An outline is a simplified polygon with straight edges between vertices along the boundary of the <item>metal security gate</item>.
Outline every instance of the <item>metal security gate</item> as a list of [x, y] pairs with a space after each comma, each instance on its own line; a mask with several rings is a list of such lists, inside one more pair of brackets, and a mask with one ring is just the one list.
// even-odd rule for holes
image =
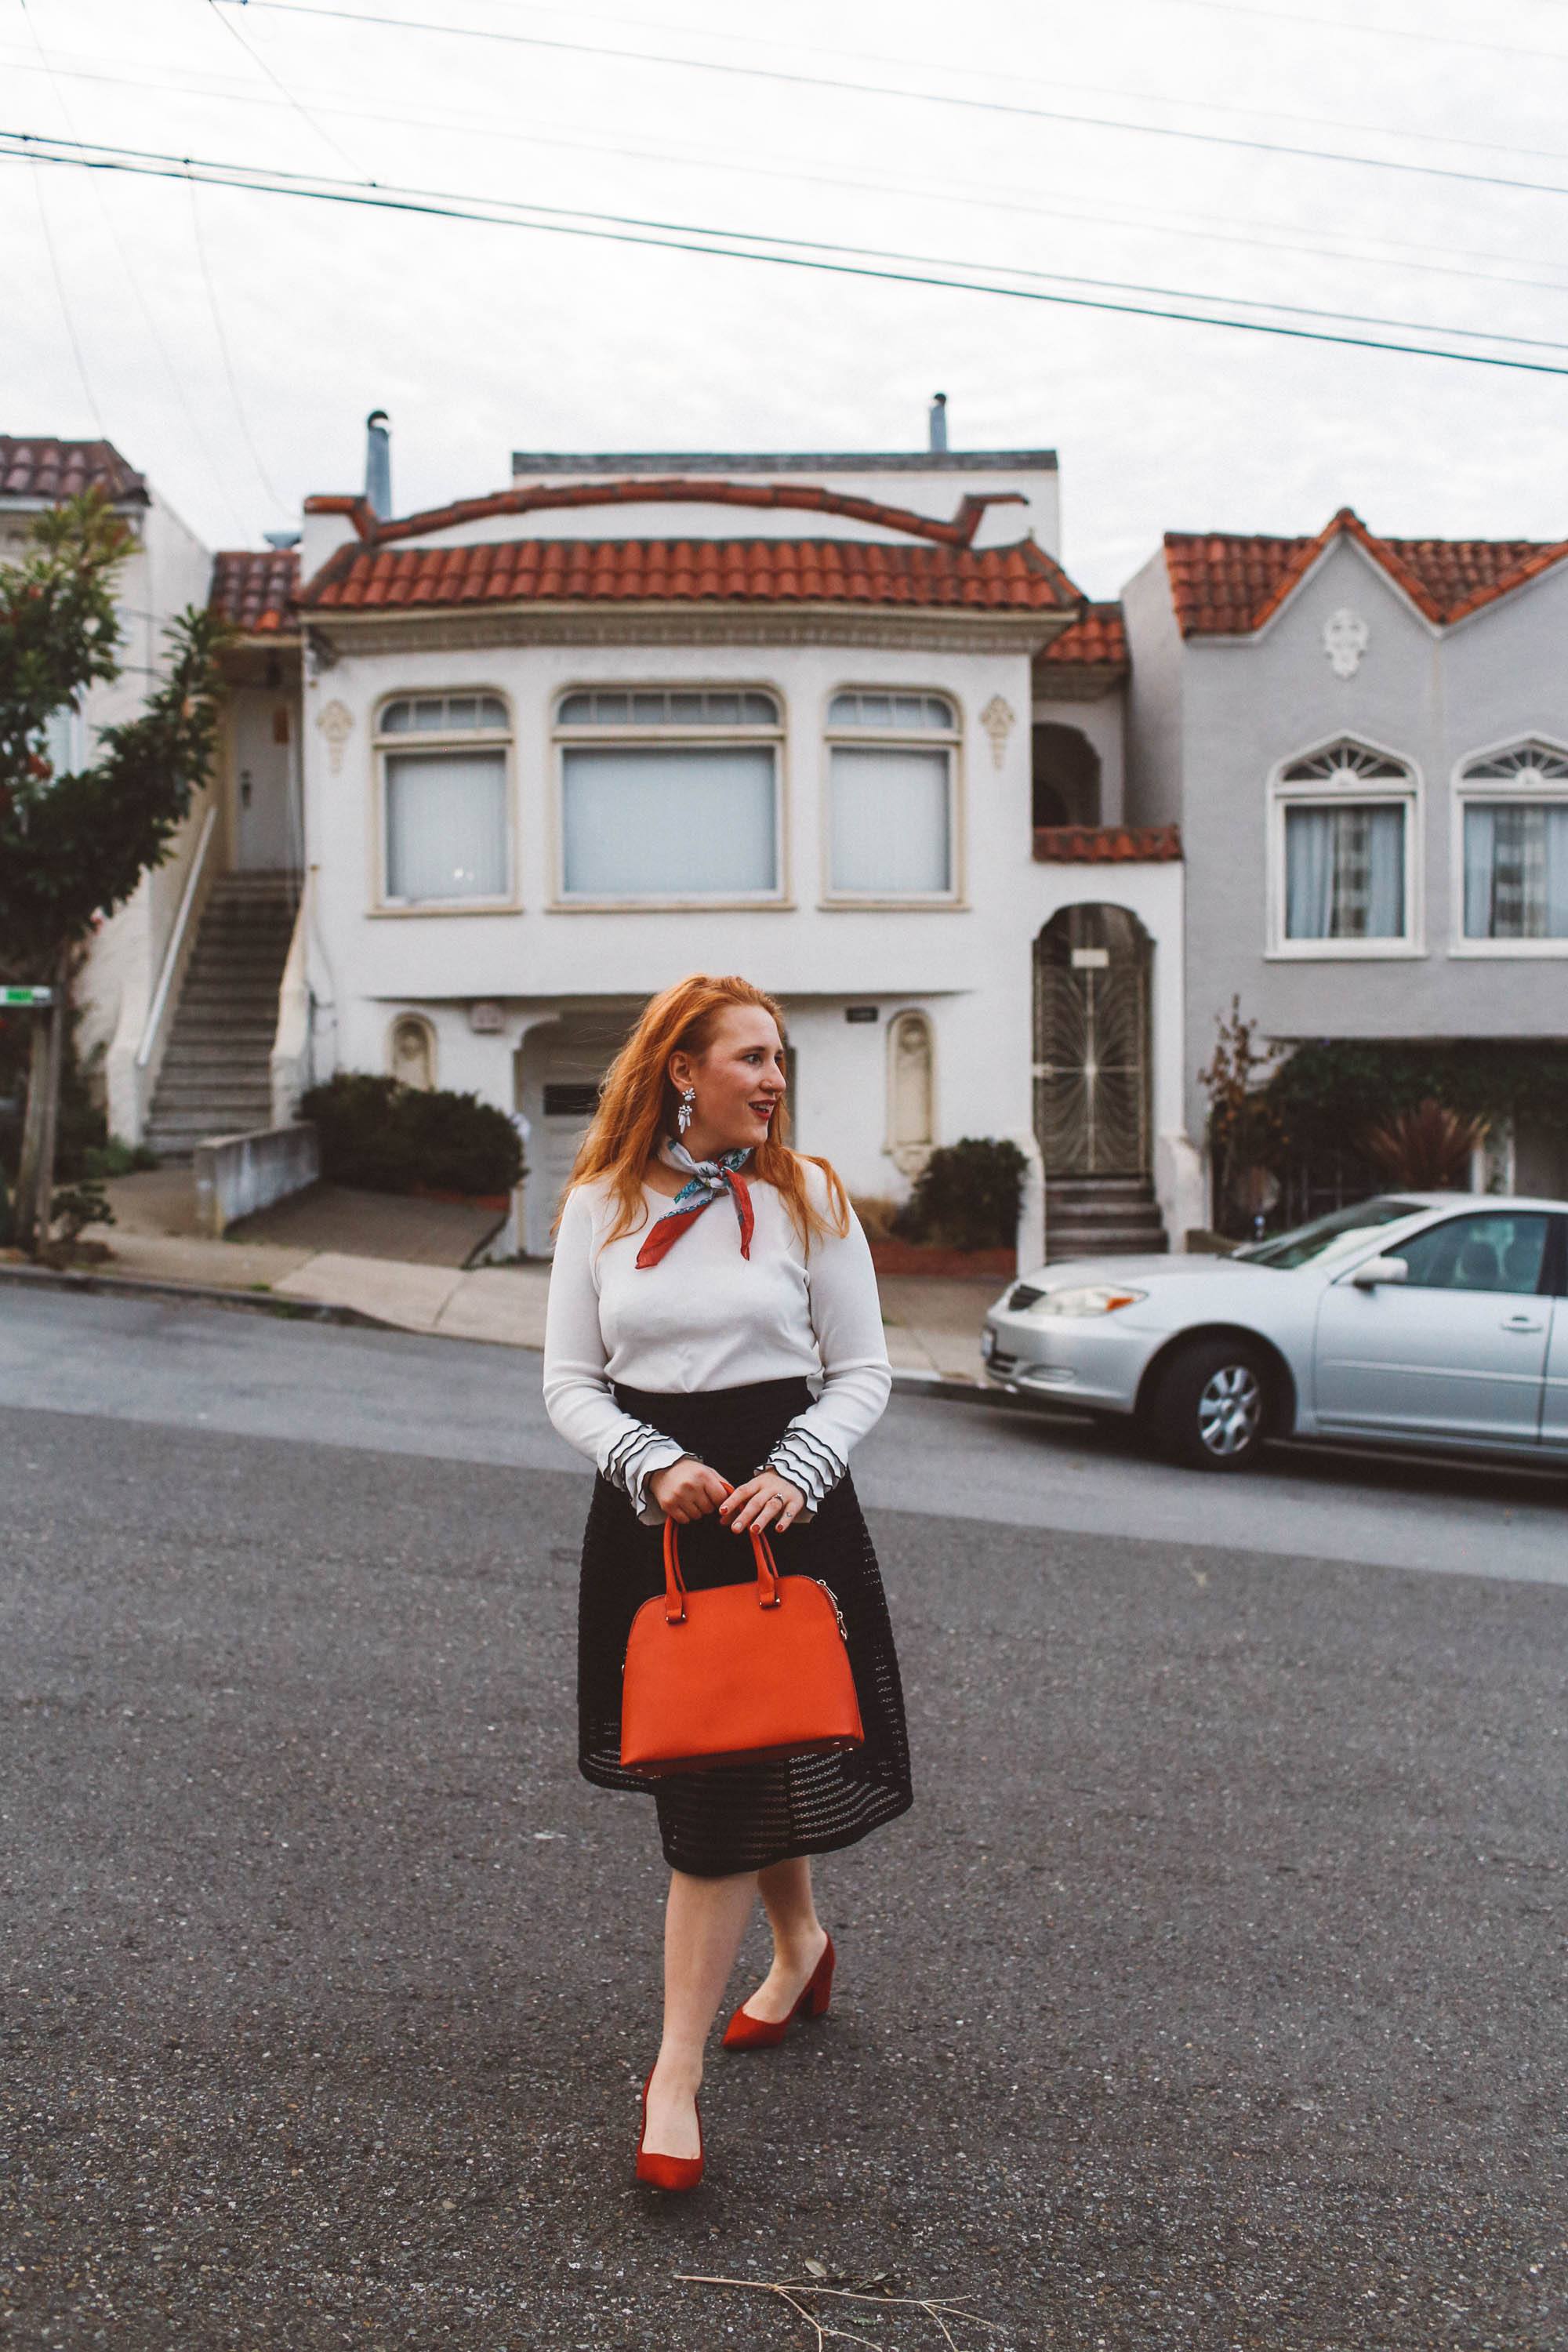
[[1047, 1176], [1148, 1175], [1152, 1164], [1149, 1068], [1151, 946], [1142, 926], [1128, 909], [1087, 903], [1060, 910], [1037, 938], [1034, 951], [1034, 1127]]

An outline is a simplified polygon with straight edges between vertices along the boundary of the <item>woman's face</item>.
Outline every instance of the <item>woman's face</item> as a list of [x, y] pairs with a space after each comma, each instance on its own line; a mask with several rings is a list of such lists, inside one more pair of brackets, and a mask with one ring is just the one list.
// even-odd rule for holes
[[756, 1147], [765, 1141], [785, 1091], [784, 1049], [775, 1021], [759, 1006], [730, 1005], [720, 1013], [707, 1049], [700, 1057], [679, 1052], [671, 1057], [670, 1075], [677, 1090], [692, 1087], [691, 1122], [683, 1139], [695, 1158], [710, 1158], [722, 1151]]

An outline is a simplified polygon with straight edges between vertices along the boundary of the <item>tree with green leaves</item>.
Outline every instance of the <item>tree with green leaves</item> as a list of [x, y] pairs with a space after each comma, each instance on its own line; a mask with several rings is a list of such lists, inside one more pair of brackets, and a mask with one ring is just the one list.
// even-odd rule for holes
[[85, 689], [119, 675], [114, 584], [132, 537], [103, 495], [93, 491], [43, 513], [33, 526], [22, 561], [0, 572], [0, 980], [51, 990], [53, 1003], [35, 1015], [15, 1216], [16, 1240], [33, 1255], [47, 1247], [52, 1222], [54, 1144], [73, 953], [100, 919], [131, 898], [145, 871], [163, 861], [211, 760], [220, 693], [218, 656], [227, 631], [210, 614], [190, 607], [167, 627], [164, 669], [136, 718], [100, 730], [88, 765], [58, 773], [45, 753], [47, 722], [62, 708], [78, 706]]

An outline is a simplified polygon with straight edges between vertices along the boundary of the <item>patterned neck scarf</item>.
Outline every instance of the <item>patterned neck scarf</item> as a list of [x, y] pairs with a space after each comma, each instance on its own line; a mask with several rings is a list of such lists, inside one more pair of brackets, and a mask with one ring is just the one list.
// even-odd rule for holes
[[755, 1220], [748, 1185], [739, 1172], [751, 1156], [750, 1148], [732, 1150], [710, 1160], [696, 1161], [683, 1144], [670, 1139], [661, 1147], [665, 1162], [688, 1174], [689, 1181], [678, 1192], [669, 1209], [654, 1223], [634, 1262], [638, 1270], [658, 1265], [680, 1235], [715, 1202], [728, 1192], [734, 1204], [740, 1228], [742, 1257], [748, 1258]]

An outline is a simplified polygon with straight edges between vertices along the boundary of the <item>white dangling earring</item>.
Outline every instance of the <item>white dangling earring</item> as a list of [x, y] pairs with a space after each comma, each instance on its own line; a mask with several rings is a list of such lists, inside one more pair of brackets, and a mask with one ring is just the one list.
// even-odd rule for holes
[[692, 1087], [681, 1089], [677, 1118], [678, 1132], [683, 1137], [691, 1125], [694, 1114], [693, 1109], [695, 1093]]

